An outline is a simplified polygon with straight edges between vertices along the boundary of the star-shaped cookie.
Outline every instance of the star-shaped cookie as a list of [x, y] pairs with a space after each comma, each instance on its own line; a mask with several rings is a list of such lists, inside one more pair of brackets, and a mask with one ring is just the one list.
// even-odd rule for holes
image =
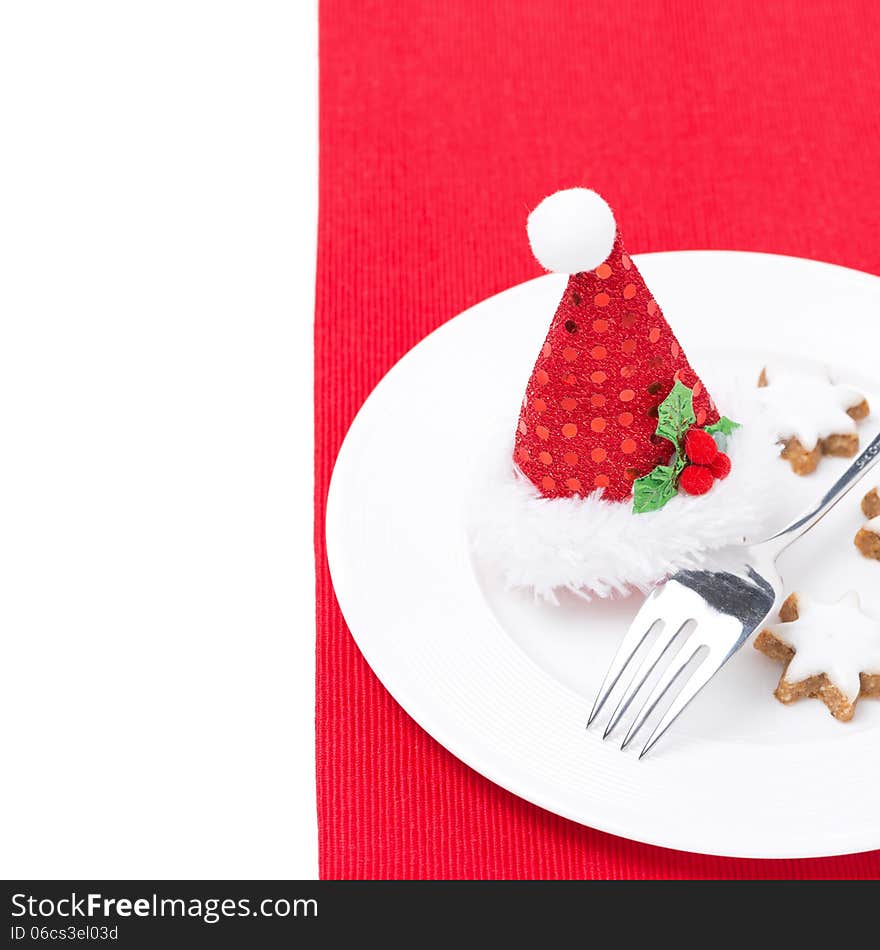
[[774, 695], [783, 703], [790, 703], [802, 697], [820, 698], [835, 718], [842, 721], [851, 720], [858, 697], [880, 697], [880, 623], [862, 611], [857, 592], [849, 592], [835, 604], [825, 604], [799, 594], [790, 595], [780, 609], [781, 623], [765, 628], [755, 640], [754, 647], [771, 658], [785, 662], [786, 666]]
[[880, 516], [880, 486], [876, 486], [868, 491], [862, 500], [861, 505], [862, 510], [866, 518], [871, 519]]
[[875, 517], [868, 520], [855, 536], [854, 542], [857, 548], [864, 557], [871, 559], [880, 561], [880, 517]]
[[855, 545], [864, 557], [880, 561], [880, 490], [876, 486], [864, 496], [861, 506], [864, 514], [868, 520], [856, 535], [854, 541]]
[[783, 367], [767, 366], [761, 373], [757, 386], [762, 389], [761, 398], [776, 428], [776, 434], [783, 447], [781, 454], [797, 475], [807, 475], [815, 470], [822, 456], [852, 457], [858, 452], [859, 444], [856, 423], [869, 415], [871, 409], [863, 395], [851, 387], [833, 383], [823, 370], [793, 370]]

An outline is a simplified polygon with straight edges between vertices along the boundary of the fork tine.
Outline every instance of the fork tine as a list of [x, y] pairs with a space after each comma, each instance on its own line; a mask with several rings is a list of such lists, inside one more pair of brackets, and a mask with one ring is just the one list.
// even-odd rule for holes
[[591, 725], [595, 718], [601, 710], [624, 671], [643, 642], [660, 620], [657, 614], [655, 602], [657, 598], [656, 592], [646, 600], [633, 620], [606, 673], [595, 700], [587, 722], [587, 728]]
[[635, 736], [676, 679], [703, 645], [694, 637], [686, 643], [665, 669], [639, 711], [625, 736], [620, 749], [625, 749]]
[[684, 685], [653, 731], [639, 755], [639, 759], [643, 758], [663, 735], [688, 705], [723, 665], [729, 657], [730, 653], [722, 655], [716, 662], [709, 662], [713, 655], [706, 656], [693, 672], [691, 676]]
[[686, 618], [680, 622], [668, 623], [659, 634], [642, 662], [635, 671], [630, 682], [610, 718], [603, 735], [603, 739], [608, 737], [628, 709], [633, 700], [661, 659], [690, 620]]

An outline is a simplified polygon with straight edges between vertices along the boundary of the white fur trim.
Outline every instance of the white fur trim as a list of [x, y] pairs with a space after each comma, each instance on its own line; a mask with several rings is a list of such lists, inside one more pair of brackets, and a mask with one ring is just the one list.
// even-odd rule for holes
[[632, 499], [616, 503], [604, 501], [599, 490], [584, 498], [546, 499], [512, 463], [513, 444], [508, 432], [493, 445], [472, 483], [478, 486], [470, 505], [469, 521], [474, 554], [483, 564], [500, 573], [510, 588], [532, 588], [537, 596], [555, 603], [557, 589], [566, 588], [588, 599], [648, 590], [659, 580], [680, 569], [698, 567], [708, 553], [729, 545], [760, 540], [778, 526], [772, 523], [785, 478], [774, 433], [753, 395], [740, 397], [734, 414], [732, 400], [724, 404], [743, 425], [728, 439], [732, 470], [727, 479], [715, 483], [708, 494], [696, 498], [680, 493], [657, 512], [633, 514]]
[[595, 192], [581, 187], [556, 192], [545, 199], [530, 213], [527, 224], [527, 232], [532, 251], [539, 262], [548, 271], [572, 274], [596, 268], [607, 259], [613, 247], [616, 234], [616, 224], [611, 207]]

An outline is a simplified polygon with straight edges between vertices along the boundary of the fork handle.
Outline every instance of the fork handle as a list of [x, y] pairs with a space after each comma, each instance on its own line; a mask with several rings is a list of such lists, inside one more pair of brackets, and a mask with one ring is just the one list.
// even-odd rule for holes
[[880, 435], [878, 435], [849, 467], [816, 506], [766, 542], [768, 545], [776, 543], [775, 558], [796, 540], [815, 526], [880, 460]]

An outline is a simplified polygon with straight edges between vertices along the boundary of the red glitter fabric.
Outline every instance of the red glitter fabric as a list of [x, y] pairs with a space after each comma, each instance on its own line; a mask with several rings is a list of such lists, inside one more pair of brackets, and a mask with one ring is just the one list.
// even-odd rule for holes
[[[465, 766], [416, 725], [382, 687], [353, 642], [336, 603], [326, 561], [324, 529], [325, 495], [338, 448], [357, 410], [384, 373], [426, 334], [481, 299], [541, 273], [522, 234], [527, 212], [553, 190], [582, 182], [611, 197], [633, 253], [696, 248], [727, 248], [790, 254], [880, 273], [880, 133], [880, 5], [868, 0], [835, 4], [813, 0], [686, 2], [607, 0], [401, 1], [323, 0], [320, 11], [321, 161], [315, 332], [315, 476], [317, 597], [316, 750], [320, 871], [323, 878], [631, 878], [875, 878], [880, 875], [880, 852], [810, 860], [739, 860], [656, 848], [578, 825], [520, 800]], [[439, 444], [436, 453], [386, 477], [418, 479], [421, 465], [470, 465]], [[753, 799], [741, 807], [761, 809], [763, 790], [757, 777]], [[468, 385], [451, 371], [450, 385]]]
[[606, 499], [619, 502], [632, 494], [633, 481], [669, 461], [673, 448], [669, 441], [656, 437], [657, 407], [671, 391], [676, 378], [694, 390], [694, 407], [698, 426], [718, 421], [717, 411], [631, 258], [625, 253], [619, 232], [609, 258], [595, 270], [571, 275], [530, 378], [517, 428], [514, 457], [521, 470], [548, 498], [586, 494], [602, 487]]

